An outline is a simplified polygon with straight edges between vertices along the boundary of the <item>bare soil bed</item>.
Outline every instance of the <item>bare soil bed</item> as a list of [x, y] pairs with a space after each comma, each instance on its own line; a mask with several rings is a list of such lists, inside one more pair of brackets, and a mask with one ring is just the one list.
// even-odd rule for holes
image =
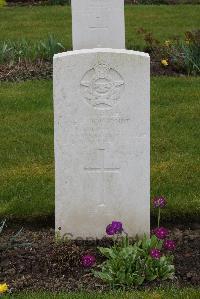
[[[98, 252], [97, 246], [109, 246], [110, 240], [106, 238], [99, 241], [86, 241], [80, 240], [64, 242], [55, 242], [54, 230], [50, 228], [36, 229], [31, 229], [27, 227], [18, 239], [19, 244], [26, 242], [32, 243], [30, 246], [18, 248], [12, 248], [0, 251], [0, 281], [7, 282], [12, 290], [16, 292], [24, 290], [39, 291], [37, 290], [56, 291], [71, 291], [84, 290], [88, 291], [92, 290], [101, 291], [107, 290], [109, 287], [94, 277], [90, 270], [82, 267], [80, 260], [82, 255], [86, 253], [91, 253], [95, 255], [97, 260], [97, 264], [101, 263], [103, 259]], [[175, 257], [176, 279], [172, 282], [165, 282], [164, 284], [172, 284], [179, 287], [190, 285], [197, 286], [200, 284], [200, 226], [197, 224], [195, 229], [185, 229], [181, 225], [171, 230], [171, 234], [178, 244], [175, 253]], [[6, 228], [0, 238], [0, 244], [2, 247], [15, 230], [14, 229]], [[150, 284], [143, 287], [152, 288], [159, 285], [163, 285], [163, 282]]]
[[52, 63], [47, 61], [38, 61], [34, 63], [28, 63], [21, 61], [23, 62], [12, 64], [6, 64], [0, 65], [0, 81], [22, 81], [36, 79], [51, 79], [52, 77]]
[[[6, 64], [0, 65], [0, 81], [20, 81], [36, 79], [51, 79], [52, 77], [52, 63], [48, 61], [37, 61], [33, 63], [24, 62], [22, 61], [23, 62], [12, 64]], [[153, 59], [152, 58], [151, 65], [151, 75], [157, 76], [161, 75], [174, 76], [181, 76], [185, 75], [183, 74], [178, 71], [173, 69], [170, 65], [166, 67], [162, 66], [160, 62]]]

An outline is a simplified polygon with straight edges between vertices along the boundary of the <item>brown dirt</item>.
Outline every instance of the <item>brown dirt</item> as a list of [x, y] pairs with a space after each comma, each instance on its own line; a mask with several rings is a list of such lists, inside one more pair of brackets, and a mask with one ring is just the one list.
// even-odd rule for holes
[[151, 75], [156, 76], [184, 76], [186, 75], [180, 72], [181, 71], [176, 70], [170, 65], [166, 66], [162, 66], [160, 62], [155, 59], [151, 59], [151, 66], [150, 64], [151, 71]]
[[[94, 290], [100, 291], [108, 289], [108, 286], [104, 284], [99, 280], [93, 277], [90, 270], [83, 269], [80, 260], [81, 256], [86, 253], [91, 253], [95, 255], [98, 263], [102, 262], [102, 258], [99, 254], [97, 248], [98, 245], [108, 246], [110, 242], [106, 239], [99, 241], [73, 241], [55, 243], [54, 234], [54, 230], [49, 228], [39, 230], [26, 228], [18, 239], [19, 244], [26, 242], [31, 242], [30, 246], [19, 248], [11, 248], [0, 252], [0, 282], [7, 282], [13, 291], [29, 290], [64, 291], [73, 291], [82, 289], [87, 291]], [[200, 229], [198, 225], [197, 228], [192, 230], [188, 229], [175, 228], [171, 232], [172, 237], [177, 240], [177, 248], [175, 252], [175, 257], [176, 279], [171, 283], [176, 286], [191, 285], [196, 286], [200, 284]], [[13, 234], [13, 229], [6, 228], [1, 238], [0, 245], [5, 244], [6, 240]], [[149, 284], [144, 287], [154, 288], [155, 284]]]
[[[0, 65], [0, 81], [22, 81], [36, 79], [51, 79], [52, 77], [52, 63], [48, 61], [36, 61], [35, 63], [25, 62], [21, 61], [23, 62], [12, 64], [6, 64]], [[182, 74], [175, 70], [170, 66], [165, 67], [160, 64], [160, 62], [152, 59], [151, 64], [151, 75], [158, 76], [162, 75], [171, 76], [182, 76], [185, 74]]]
[[21, 61], [23, 62], [12, 64], [6, 64], [0, 65], [0, 81], [22, 81], [36, 79], [51, 79], [52, 77], [52, 63], [48, 61], [36, 61], [35, 63], [25, 62]]

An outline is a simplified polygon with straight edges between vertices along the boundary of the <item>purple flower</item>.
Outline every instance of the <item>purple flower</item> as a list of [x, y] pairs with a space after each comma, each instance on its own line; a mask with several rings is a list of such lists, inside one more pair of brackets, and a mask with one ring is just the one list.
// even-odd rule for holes
[[164, 197], [160, 196], [161, 197], [155, 197], [153, 201], [154, 208], [164, 208], [166, 205], [166, 199]]
[[161, 256], [161, 251], [158, 249], [154, 248], [150, 250], [150, 256], [154, 259], [159, 260]]
[[176, 246], [176, 245], [175, 241], [171, 240], [165, 240], [163, 245], [165, 249], [171, 251], [175, 250]]
[[118, 221], [112, 221], [112, 226], [116, 232], [117, 233], [121, 233], [123, 229], [122, 227], [122, 223]]
[[109, 235], [114, 235], [118, 233], [121, 233], [123, 229], [122, 227], [122, 223], [118, 221], [112, 221], [112, 224], [109, 224], [106, 228], [106, 233]]
[[82, 264], [85, 268], [89, 268], [93, 266], [95, 264], [96, 260], [95, 256], [91, 255], [87, 254], [89, 255], [86, 255], [82, 256]]
[[109, 235], [114, 235], [116, 232], [115, 228], [111, 225], [113, 224], [109, 224], [106, 228], [106, 233]]
[[159, 239], [164, 239], [168, 236], [169, 232], [166, 228], [162, 227], [157, 227], [159, 228], [155, 228], [154, 231], [154, 235]]

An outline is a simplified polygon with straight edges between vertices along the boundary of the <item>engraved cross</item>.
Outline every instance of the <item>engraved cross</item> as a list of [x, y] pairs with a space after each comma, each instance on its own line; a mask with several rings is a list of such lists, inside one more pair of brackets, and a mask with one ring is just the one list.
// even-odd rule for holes
[[100, 167], [86, 167], [84, 168], [86, 171], [100, 173], [118, 173], [118, 170], [121, 168], [115, 167], [105, 167], [105, 149], [98, 149], [99, 153], [100, 153], [101, 161]]
[[84, 170], [90, 173], [100, 173], [101, 175], [102, 180], [101, 195], [102, 205], [105, 205], [106, 197], [106, 193], [105, 178], [105, 174], [108, 173], [119, 173], [120, 168], [118, 167], [105, 167], [105, 149], [98, 149], [98, 151], [100, 158], [100, 166], [98, 167], [85, 167]]

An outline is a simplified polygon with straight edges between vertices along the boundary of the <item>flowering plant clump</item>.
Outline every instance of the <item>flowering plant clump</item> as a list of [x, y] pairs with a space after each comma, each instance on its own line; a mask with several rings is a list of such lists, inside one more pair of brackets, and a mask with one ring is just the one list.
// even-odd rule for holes
[[114, 237], [114, 245], [109, 248], [100, 247], [99, 249], [102, 255], [106, 256], [106, 261], [101, 265], [99, 267], [100, 271], [92, 270], [95, 276], [115, 286], [136, 285], [140, 285], [146, 281], [173, 279], [174, 275], [173, 255], [171, 253], [175, 248], [175, 241], [167, 239], [169, 232], [166, 228], [160, 226], [160, 210], [166, 206], [167, 202], [163, 197], [157, 197], [153, 203], [155, 208], [158, 209], [158, 227], [153, 230], [150, 239], [145, 234], [142, 239], [131, 243], [127, 233], [124, 231], [122, 223], [118, 221], [114, 221], [106, 227], [106, 233], [110, 236]]
[[161, 209], [165, 207], [167, 203], [166, 199], [163, 197], [155, 197], [153, 200], [153, 204], [154, 208], [158, 209], [158, 215], [157, 220], [158, 218], [157, 227], [152, 230], [152, 235], [154, 235], [159, 239], [164, 241], [163, 244], [163, 248], [169, 251], [171, 251], [175, 250], [176, 246], [176, 244], [174, 240], [171, 240], [167, 239], [169, 232], [167, 228], [161, 227], [160, 227]]
[[1, 295], [6, 292], [8, 291], [8, 285], [5, 283], [1, 284], [0, 285], [0, 295]]
[[165, 69], [172, 70], [176, 72], [185, 74], [190, 75], [200, 75], [200, 30], [193, 31], [189, 31], [185, 32], [185, 39], [177, 36], [170, 40], [167, 40], [163, 43], [156, 39], [151, 32], [149, 32], [142, 28], [138, 29], [138, 34], [142, 35], [145, 42], [145, 46], [144, 51], [149, 53], [153, 59], [160, 63], [164, 70]]

